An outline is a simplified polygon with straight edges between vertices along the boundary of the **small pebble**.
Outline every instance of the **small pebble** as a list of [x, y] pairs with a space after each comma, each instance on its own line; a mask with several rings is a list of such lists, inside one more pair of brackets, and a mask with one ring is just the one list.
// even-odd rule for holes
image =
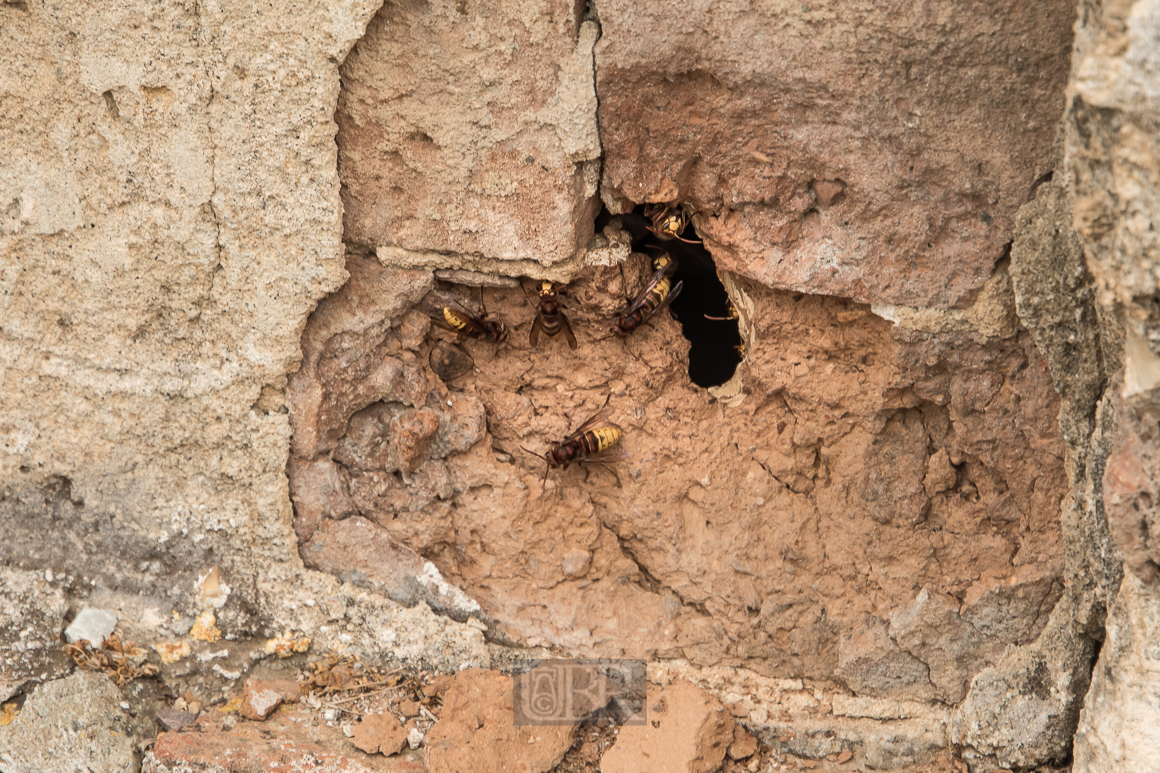
[[108, 635], [112, 633], [118, 621], [116, 616], [108, 611], [85, 607], [65, 631], [66, 638], [71, 644], [83, 639], [88, 641], [95, 647], [99, 647]]

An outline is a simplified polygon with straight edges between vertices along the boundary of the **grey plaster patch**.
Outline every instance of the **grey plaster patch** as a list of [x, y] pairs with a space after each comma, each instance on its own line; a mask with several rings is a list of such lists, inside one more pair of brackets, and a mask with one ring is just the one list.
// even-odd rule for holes
[[92, 773], [138, 770], [130, 719], [120, 706], [122, 694], [105, 675], [91, 672], [78, 672], [72, 676], [46, 684], [32, 694], [15, 720], [7, 726], [0, 727], [0, 768], [7, 773], [39, 773], [43, 771], [88, 771]]
[[42, 574], [11, 569], [0, 569], [0, 701], [6, 701], [28, 681], [54, 678], [68, 672], [70, 667], [67, 657], [60, 648], [60, 633], [67, 608], [67, 600], [64, 591], [44, 580]]

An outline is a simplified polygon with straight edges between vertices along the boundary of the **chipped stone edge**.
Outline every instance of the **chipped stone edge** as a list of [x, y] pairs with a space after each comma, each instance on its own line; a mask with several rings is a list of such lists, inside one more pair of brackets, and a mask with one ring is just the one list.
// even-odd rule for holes
[[983, 286], [973, 304], [963, 309], [942, 309], [915, 307], [872, 302], [871, 310], [874, 314], [902, 328], [928, 333], [969, 332], [989, 338], [1009, 339], [1017, 333], [1019, 324], [1016, 312], [1014, 289], [1006, 264], [1000, 264], [993, 275]]
[[[742, 287], [736, 274], [722, 270], [718, 275], [734, 308], [738, 315], [738, 329], [743, 345], [748, 352], [752, 352], [756, 338], [755, 317], [755, 303]], [[745, 365], [748, 354], [746, 354], [736, 368], [732, 377], [723, 384], [715, 387], [709, 387], [707, 391], [720, 402], [730, 407], [738, 406], [744, 402]]]
[[375, 248], [375, 256], [384, 267], [402, 269], [425, 269], [448, 275], [460, 275], [479, 277], [468, 284], [485, 284], [483, 277], [490, 277], [486, 282], [486, 286], [502, 286], [494, 283], [504, 281], [495, 277], [517, 278], [524, 277], [548, 280], [562, 284], [570, 283], [586, 266], [584, 259], [587, 249], [581, 249], [572, 258], [550, 265], [528, 260], [499, 258], [467, 253], [412, 250], [396, 246], [380, 245]]

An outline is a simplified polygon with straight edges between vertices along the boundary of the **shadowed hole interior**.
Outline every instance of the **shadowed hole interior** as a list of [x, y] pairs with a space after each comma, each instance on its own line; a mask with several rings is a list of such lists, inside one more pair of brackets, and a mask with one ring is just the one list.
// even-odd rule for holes
[[[642, 204], [630, 213], [612, 217], [603, 209], [596, 222], [597, 233], [612, 219], [619, 219], [622, 227], [632, 236], [632, 251], [655, 255], [657, 246], [669, 253], [678, 263], [672, 283], [685, 282], [682, 291], [668, 309], [680, 323], [684, 337], [690, 341], [689, 375], [694, 384], [704, 388], [722, 385], [731, 378], [742, 359], [739, 347], [742, 342], [736, 319], [731, 319], [728, 295], [717, 274], [712, 256], [704, 246], [675, 239], [663, 239], [651, 231]], [[693, 227], [689, 224], [680, 236], [693, 241], [698, 238]]]

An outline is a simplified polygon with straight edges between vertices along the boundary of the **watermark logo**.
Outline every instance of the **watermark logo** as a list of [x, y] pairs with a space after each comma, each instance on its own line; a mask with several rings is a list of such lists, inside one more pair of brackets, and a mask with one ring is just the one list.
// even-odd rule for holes
[[640, 725], [645, 724], [646, 681], [646, 661], [606, 659], [574, 660], [552, 660], [520, 661], [514, 675], [513, 709], [515, 726], [588, 724], [601, 726]]

